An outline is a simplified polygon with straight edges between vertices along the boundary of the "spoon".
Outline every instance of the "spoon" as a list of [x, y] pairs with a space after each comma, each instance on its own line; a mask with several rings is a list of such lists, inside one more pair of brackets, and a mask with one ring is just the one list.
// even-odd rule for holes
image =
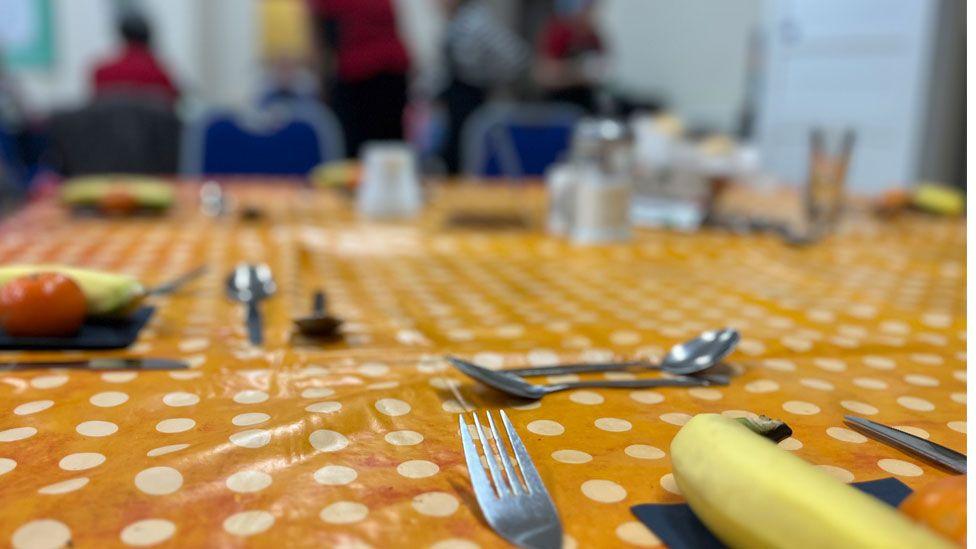
[[275, 293], [276, 287], [270, 268], [265, 264], [254, 265], [241, 263], [229, 275], [226, 283], [227, 293], [230, 298], [247, 305], [246, 325], [250, 342], [255, 345], [260, 345], [263, 341], [262, 317], [258, 306], [261, 301]]
[[576, 364], [506, 369], [505, 372], [525, 377], [591, 372], [602, 372], [624, 370], [634, 366], [642, 369], [659, 370], [678, 375], [692, 375], [708, 369], [719, 363], [734, 350], [740, 338], [739, 332], [733, 328], [707, 331], [695, 338], [673, 346], [659, 364], [652, 364], [646, 361], [638, 361], [596, 364]]
[[448, 361], [457, 369], [473, 379], [507, 394], [523, 398], [537, 400], [548, 394], [567, 390], [583, 388], [638, 388], [661, 387], [698, 387], [727, 384], [728, 379], [708, 379], [683, 376], [679, 377], [632, 380], [604, 380], [582, 381], [541, 385], [534, 385], [527, 382], [521, 377], [504, 371], [492, 371], [478, 366], [455, 357], [447, 357]]
[[293, 319], [293, 322], [302, 334], [308, 336], [335, 336], [338, 328], [342, 323], [341, 320], [326, 313], [326, 300], [324, 292], [319, 290], [314, 293], [312, 314], [305, 316]]

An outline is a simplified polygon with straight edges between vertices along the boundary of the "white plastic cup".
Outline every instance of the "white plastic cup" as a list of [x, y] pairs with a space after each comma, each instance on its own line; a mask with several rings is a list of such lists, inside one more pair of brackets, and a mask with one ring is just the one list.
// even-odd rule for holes
[[363, 157], [363, 174], [357, 197], [357, 207], [362, 214], [374, 218], [400, 218], [414, 216], [421, 208], [421, 190], [416, 158], [412, 149], [406, 143], [389, 141], [367, 143], [364, 148]]

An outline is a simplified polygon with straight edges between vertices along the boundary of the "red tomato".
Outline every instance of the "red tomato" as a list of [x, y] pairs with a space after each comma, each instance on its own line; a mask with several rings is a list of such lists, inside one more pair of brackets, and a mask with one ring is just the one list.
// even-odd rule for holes
[[116, 189], [107, 193], [100, 201], [99, 206], [102, 212], [106, 214], [110, 214], [125, 215], [130, 214], [138, 208], [138, 201], [127, 189]]
[[963, 546], [966, 544], [966, 475], [957, 475], [934, 481], [914, 492], [901, 504], [900, 510], [911, 518]]
[[87, 307], [84, 294], [79, 286], [69, 277], [56, 273], [38, 273], [13, 279], [0, 288], [0, 325], [8, 335], [44, 337], [72, 335], [79, 330], [84, 321]]

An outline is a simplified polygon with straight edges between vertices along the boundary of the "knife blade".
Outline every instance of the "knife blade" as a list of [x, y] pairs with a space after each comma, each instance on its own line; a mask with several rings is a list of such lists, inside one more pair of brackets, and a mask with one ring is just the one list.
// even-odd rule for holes
[[873, 421], [860, 417], [845, 415], [845, 421], [879, 441], [932, 462], [960, 474], [966, 474], [967, 468], [967, 456], [938, 444]]
[[167, 370], [186, 369], [190, 367], [186, 362], [178, 360], [158, 358], [94, 358], [94, 359], [71, 361], [48, 361], [42, 362], [38, 361], [22, 362], [0, 363], [0, 371], [21, 371], [25, 370], [57, 368], [82, 369], [97, 371], [128, 370]]

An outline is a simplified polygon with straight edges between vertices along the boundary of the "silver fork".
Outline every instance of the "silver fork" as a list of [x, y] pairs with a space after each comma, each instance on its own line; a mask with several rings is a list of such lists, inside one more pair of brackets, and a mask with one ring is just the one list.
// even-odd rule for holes
[[487, 421], [496, 449], [490, 444], [476, 412], [472, 414], [476, 430], [481, 443], [490, 478], [486, 472], [477, 447], [472, 438], [463, 414], [459, 415], [460, 430], [464, 454], [476, 498], [487, 521], [496, 532], [510, 542], [526, 549], [557, 549], [562, 547], [562, 526], [554, 504], [545, 487], [526, 449], [505, 412], [499, 412], [521, 475], [520, 479], [509, 457], [507, 449], [490, 413], [486, 412]]

